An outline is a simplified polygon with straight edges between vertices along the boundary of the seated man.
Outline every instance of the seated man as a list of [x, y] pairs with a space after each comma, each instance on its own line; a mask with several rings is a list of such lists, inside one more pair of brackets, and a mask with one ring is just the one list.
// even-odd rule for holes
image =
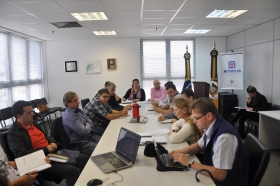
[[[121, 103], [122, 101], [122, 99], [114, 92], [115, 99], [117, 103]], [[106, 81], [104, 87], [105, 89], [110, 81]], [[111, 93], [110, 92], [110, 94], [111, 94]]]
[[110, 95], [110, 99], [109, 99], [108, 103], [111, 107], [112, 109], [117, 110], [123, 110], [125, 108], [127, 110], [131, 109], [131, 106], [129, 105], [125, 106], [125, 107], [119, 104], [117, 100], [116, 99], [115, 94], [116, 86], [113, 82], [109, 82], [107, 83], [105, 88], [109, 91]]
[[[39, 150], [43, 150], [46, 156], [50, 153], [54, 153], [57, 149], [57, 145], [54, 139], [50, 137], [41, 129], [39, 125], [33, 124], [33, 120], [34, 112], [33, 114], [31, 103], [22, 100], [16, 102], [12, 107], [13, 114], [16, 120], [10, 128], [8, 132], [8, 144], [11, 151], [16, 158], [26, 155]], [[80, 153], [76, 164], [77, 168], [73, 165], [55, 162], [51, 162], [52, 167], [48, 169], [41, 171], [38, 176], [39, 177], [44, 180], [59, 181], [63, 179], [67, 179], [67, 185], [70, 186], [74, 185], [80, 174], [79, 169], [82, 171], [89, 157]]]
[[[72, 142], [72, 140], [86, 140], [90, 141], [88, 143], [83, 145], [82, 148], [82, 153], [87, 155], [91, 155], [96, 146], [100, 139], [100, 136], [97, 135], [94, 130], [94, 127], [91, 120], [90, 120], [84, 112], [84, 111], [79, 108], [79, 104], [80, 102], [78, 96], [75, 92], [68, 92], [64, 95], [63, 100], [63, 102], [66, 107], [65, 113], [63, 114], [62, 118], [62, 122], [66, 133]], [[76, 147], [76, 150], [78, 150], [78, 147]]]
[[147, 100], [150, 102], [154, 101], [158, 102], [164, 100], [166, 98], [167, 94], [165, 88], [160, 86], [160, 84], [161, 84], [159, 80], [156, 79], [155, 81], [154, 79], [153, 83], [154, 86], [155, 87], [151, 88], [151, 98]]
[[247, 108], [245, 109], [240, 109], [234, 117], [230, 121], [231, 125], [232, 124], [238, 120], [239, 120], [238, 131], [240, 135], [243, 139], [246, 137], [246, 134], [244, 130], [244, 122], [248, 119], [259, 120], [259, 113], [258, 115], [257, 111], [264, 111], [268, 109], [268, 103], [266, 97], [258, 92], [256, 88], [252, 86], [248, 86], [247, 91], [247, 92], [249, 96], [247, 102]]
[[106, 89], [100, 89], [95, 97], [85, 106], [84, 111], [86, 114], [92, 121], [96, 129], [97, 128], [101, 128], [106, 129], [111, 120], [119, 118], [127, 115], [127, 111], [126, 109], [120, 110], [122, 111], [113, 110], [109, 104], [108, 103], [109, 97], [110, 99], [110, 94], [108, 90]]
[[[166, 94], [165, 98], [163, 100], [157, 101], [151, 101], [151, 104], [154, 106], [161, 106], [167, 104], [168, 100], [168, 95]], [[173, 84], [173, 82], [172, 81], [167, 81], [169, 82], [165, 83], [164, 87], [166, 92], [166, 86], [170, 85], [168, 84]]]
[[[181, 93], [181, 97], [188, 99], [190, 102], [192, 104], [194, 100], [194, 93], [192, 89], [186, 88], [187, 89], [183, 89]], [[173, 124], [175, 121], [176, 123], [177, 119], [176, 116], [172, 113], [167, 114], [163, 115], [162, 115], [158, 117], [158, 121], [163, 121], [165, 119], [173, 119], [171, 120]]]
[[191, 104], [194, 102], [194, 93], [192, 89], [186, 88], [184, 89], [183, 89], [181, 93], [181, 97], [183, 97], [189, 100]]
[[170, 84], [166, 86], [166, 90], [168, 97], [169, 98], [167, 104], [165, 105], [160, 106], [162, 107], [158, 107], [154, 106], [154, 111], [164, 114], [166, 114], [173, 113], [172, 104], [172, 100], [178, 98], [176, 97], [180, 97], [180, 95], [177, 90], [175, 85], [174, 84]]
[[[3, 170], [8, 183], [7, 185], [12, 186], [32, 185], [36, 178], [38, 174], [38, 171], [34, 171], [30, 172], [29, 173], [22, 176], [20, 176], [18, 170], [17, 172], [17, 167], [15, 162], [13, 161], [8, 161], [8, 159], [1, 146], [0, 147], [0, 170]], [[50, 159], [46, 158], [46, 161], [49, 162], [49, 160]], [[3, 181], [1, 183], [0, 181], [0, 185], [2, 185]]]
[[[205, 169], [209, 170], [213, 176], [219, 183], [219, 185], [228, 185], [243, 186], [248, 185], [249, 171], [249, 161], [246, 149], [239, 135], [233, 126], [221, 117], [218, 115], [218, 111], [212, 100], [209, 98], [203, 97], [194, 101], [191, 107], [193, 119], [193, 121], [199, 129], [204, 129], [205, 132], [198, 142], [180, 150], [171, 151], [169, 154], [174, 160], [174, 162], [179, 162], [196, 170]], [[195, 154], [204, 151], [204, 162], [200, 163], [189, 158], [186, 154]], [[202, 173], [209, 176], [207, 172]]]

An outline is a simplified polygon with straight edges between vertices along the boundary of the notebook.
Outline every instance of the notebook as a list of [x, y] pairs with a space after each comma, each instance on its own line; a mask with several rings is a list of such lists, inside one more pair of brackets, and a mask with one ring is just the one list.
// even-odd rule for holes
[[165, 167], [174, 167], [188, 169], [188, 167], [178, 162], [173, 162], [173, 161], [168, 154], [162, 154], [162, 153], [158, 147], [156, 142], [154, 139], [154, 142], [155, 150], [160, 160]]
[[141, 136], [129, 130], [122, 127], [120, 131], [115, 151], [110, 152], [93, 156], [91, 158], [94, 163], [105, 173], [109, 173], [115, 171], [116, 171], [130, 167], [135, 163], [141, 137]]

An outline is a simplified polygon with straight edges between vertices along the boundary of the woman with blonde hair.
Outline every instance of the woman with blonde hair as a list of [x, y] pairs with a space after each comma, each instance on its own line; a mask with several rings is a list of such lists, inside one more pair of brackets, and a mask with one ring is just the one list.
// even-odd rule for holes
[[172, 132], [167, 133], [169, 134], [171, 143], [180, 143], [184, 141], [187, 141], [189, 145], [195, 143], [201, 138], [203, 134], [203, 130], [201, 130], [193, 123], [193, 119], [191, 115], [191, 111], [190, 107], [191, 105], [189, 100], [181, 97], [174, 100], [172, 104], [173, 105], [174, 113], [179, 120], [172, 124]]

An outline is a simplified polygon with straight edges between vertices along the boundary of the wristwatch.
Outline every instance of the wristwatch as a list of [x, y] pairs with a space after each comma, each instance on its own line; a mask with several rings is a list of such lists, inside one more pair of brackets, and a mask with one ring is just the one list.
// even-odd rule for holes
[[194, 162], [194, 160], [190, 160], [188, 163], [188, 167], [191, 168], [191, 167]]

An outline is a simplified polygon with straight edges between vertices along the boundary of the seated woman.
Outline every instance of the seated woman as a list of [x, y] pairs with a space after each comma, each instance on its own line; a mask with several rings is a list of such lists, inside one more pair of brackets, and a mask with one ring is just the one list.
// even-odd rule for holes
[[191, 111], [190, 107], [191, 105], [189, 100], [185, 98], [180, 97], [180, 98], [175, 99], [172, 104], [173, 105], [174, 113], [179, 120], [174, 123], [173, 122], [172, 129], [174, 131], [167, 133], [169, 134], [171, 143], [180, 143], [184, 141], [187, 141], [189, 145], [195, 143], [201, 138], [203, 134], [203, 130], [198, 129], [198, 127], [193, 123], [193, 119], [191, 115]]
[[123, 99], [123, 101], [126, 101], [127, 99], [133, 101], [145, 101], [146, 99], [145, 91], [141, 88], [140, 87], [139, 80], [137, 79], [135, 79], [132, 81], [133, 85], [132, 83], [132, 88], [128, 89], [128, 90], [124, 96]]
[[253, 86], [249, 85], [247, 89], [247, 92], [249, 96], [247, 102], [247, 108], [245, 109], [240, 109], [237, 113], [229, 122], [232, 124], [239, 120], [238, 133], [239, 131], [240, 136], [244, 139], [246, 136], [244, 129], [244, 122], [248, 119], [258, 120], [259, 118], [259, 113], [258, 115], [257, 111], [264, 111], [268, 109], [268, 103], [266, 97], [258, 92], [256, 88]]

